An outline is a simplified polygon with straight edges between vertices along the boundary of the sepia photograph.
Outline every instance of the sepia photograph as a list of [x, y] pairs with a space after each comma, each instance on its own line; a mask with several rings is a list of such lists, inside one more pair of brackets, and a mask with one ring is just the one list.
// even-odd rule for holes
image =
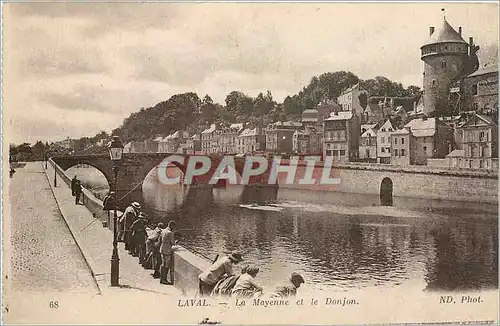
[[2, 322], [8, 324], [233, 324], [248, 325], [281, 324], [373, 325], [378, 324], [499, 324], [498, 117], [499, 2], [326, 2], [316, 3], [268, 2], [24, 2], [2, 2]]

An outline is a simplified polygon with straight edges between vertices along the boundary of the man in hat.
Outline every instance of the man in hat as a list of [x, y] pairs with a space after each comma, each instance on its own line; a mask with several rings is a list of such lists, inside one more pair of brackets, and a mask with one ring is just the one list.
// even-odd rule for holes
[[293, 272], [288, 280], [282, 284], [281, 284], [277, 286], [276, 287], [274, 291], [271, 295], [272, 298], [288, 298], [296, 295], [297, 291], [301, 284], [305, 283], [304, 279], [303, 278], [299, 273], [295, 272]]
[[219, 280], [225, 275], [231, 276], [235, 275], [233, 271], [233, 265], [237, 264], [243, 260], [241, 253], [237, 251], [232, 251], [228, 256], [223, 256], [215, 261], [208, 270], [199, 275], [199, 292], [201, 296], [210, 295], [214, 287]]
[[153, 278], [160, 278], [161, 256], [160, 252], [161, 242], [161, 238], [162, 232], [165, 227], [161, 221], [153, 231], [151, 235], [149, 235], [147, 242], [150, 245], [151, 251], [150, 255], [153, 269], [154, 269], [154, 273], [152, 274]]
[[142, 264], [146, 254], [145, 243], [147, 234], [146, 233], [146, 229], [147, 221], [146, 216], [142, 211], [136, 220], [131, 224], [133, 249], [132, 254], [135, 257], [139, 257], [140, 264]]
[[[162, 264], [160, 268], [160, 284], [173, 285], [173, 279], [172, 275], [173, 271], [171, 270], [173, 259], [173, 251], [172, 247], [176, 242], [174, 238], [174, 232], [176, 228], [176, 224], [174, 221], [170, 221], [165, 229], [161, 232], [161, 241], [160, 252], [161, 256]], [[170, 274], [171, 282], [168, 281], [168, 274], [170, 270]]]
[[79, 205], [80, 203], [80, 198], [83, 191], [82, 187], [81, 182], [80, 180], [76, 179], [74, 186], [75, 204], [75, 205]]
[[123, 240], [125, 243], [125, 249], [131, 251], [132, 247], [131, 226], [138, 216], [140, 212], [141, 205], [137, 202], [132, 202], [131, 206], [127, 207], [121, 219], [120, 218], [121, 226], [120, 230], [123, 230]]

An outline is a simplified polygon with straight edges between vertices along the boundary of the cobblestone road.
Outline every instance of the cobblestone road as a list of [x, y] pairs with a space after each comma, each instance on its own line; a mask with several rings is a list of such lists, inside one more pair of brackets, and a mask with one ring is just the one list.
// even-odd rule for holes
[[58, 209], [42, 167], [39, 162], [35, 162], [18, 169], [10, 181], [11, 226], [11, 248], [6, 258], [10, 255], [11, 279], [12, 291], [47, 292], [61, 291], [66, 292], [96, 292], [97, 288], [85, 261]]

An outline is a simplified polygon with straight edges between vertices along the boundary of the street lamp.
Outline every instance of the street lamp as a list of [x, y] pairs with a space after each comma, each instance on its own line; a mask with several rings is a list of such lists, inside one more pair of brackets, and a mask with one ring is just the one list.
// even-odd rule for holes
[[117, 190], [117, 177], [118, 171], [122, 158], [123, 150], [124, 146], [118, 136], [113, 136], [113, 140], [109, 142], [108, 147], [109, 152], [114, 174], [114, 212], [113, 235], [113, 250], [111, 260], [111, 286], [119, 286], [119, 258], [117, 246], [117, 211], [118, 207]]

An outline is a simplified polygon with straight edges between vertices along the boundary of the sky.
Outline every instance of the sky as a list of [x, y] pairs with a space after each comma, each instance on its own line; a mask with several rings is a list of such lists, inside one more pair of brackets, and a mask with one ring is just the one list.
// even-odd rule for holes
[[4, 143], [50, 141], [94, 135], [102, 130], [109, 132], [120, 125], [127, 116], [143, 107], [151, 107], [177, 93], [195, 91], [201, 97], [208, 93], [216, 102], [222, 103], [229, 92], [239, 90], [251, 96], [270, 90], [279, 103], [288, 95], [293, 95], [307, 85], [312, 77], [329, 71], [348, 70], [365, 79], [381, 76], [409, 85], [421, 86], [422, 66], [419, 49], [428, 37], [429, 26], [438, 26], [442, 19], [441, 7], [446, 9], [446, 18], [455, 29], [462, 25], [464, 40], [473, 35], [476, 44], [487, 49], [498, 45], [498, 4], [410, 3], [406, 4], [300, 3], [214, 3], [208, 4], [150, 3], [3, 3], [3, 113]]

